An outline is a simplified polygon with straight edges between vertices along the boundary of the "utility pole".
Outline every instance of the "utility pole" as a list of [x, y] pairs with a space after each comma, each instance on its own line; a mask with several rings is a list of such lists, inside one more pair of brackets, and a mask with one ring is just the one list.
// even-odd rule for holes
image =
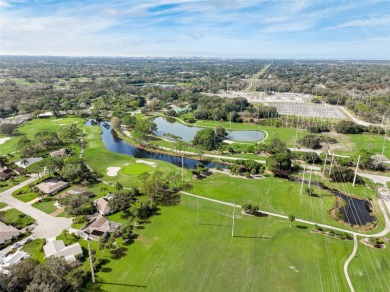
[[197, 211], [196, 215], [197, 213], [196, 223], [198, 226], [198, 220], [199, 216], [198, 216], [199, 202], [198, 203], [199, 199], [198, 197], [197, 200]]
[[310, 190], [311, 184], [312, 173], [313, 169], [311, 167], [310, 171], [309, 180], [308, 187]]
[[329, 171], [329, 177], [330, 177], [333, 165], [334, 158], [333, 154], [332, 156], [331, 163]]
[[90, 245], [88, 242], [88, 249], [89, 255], [90, 265], [92, 278], [92, 282], [95, 283], [95, 277], [93, 267], [92, 259], [91, 254]]
[[357, 173], [360, 161], [360, 156], [359, 154], [358, 159], [355, 171], [353, 182], [352, 186], [354, 187], [355, 185], [356, 179], [357, 177]]
[[305, 173], [306, 169], [306, 165], [304, 165], [304, 169], [302, 179], [301, 185], [300, 194], [302, 194], [304, 182]]
[[232, 224], [232, 237], [234, 237], [234, 233], [235, 219], [235, 206], [234, 204], [233, 210], [233, 214], [232, 221], [233, 219]]
[[182, 160], [181, 158], [182, 162], [181, 160], [182, 164], [182, 168], [181, 166], [182, 170], [181, 168], [182, 172], [181, 170], [182, 174], [181, 172], [182, 176], [182, 182], [184, 182], [184, 162], [183, 153], [183, 149], [181, 152], [182, 155], [181, 156]]
[[325, 158], [323, 171], [322, 176], [322, 180], [324, 180], [324, 178], [326, 167], [327, 160], [328, 156], [328, 150], [326, 153], [326, 157]]

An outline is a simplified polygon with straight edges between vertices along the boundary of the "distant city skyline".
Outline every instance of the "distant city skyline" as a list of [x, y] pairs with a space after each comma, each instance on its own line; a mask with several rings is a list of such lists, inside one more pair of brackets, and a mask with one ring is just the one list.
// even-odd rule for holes
[[0, 55], [39, 55], [68, 56], [187, 57], [251, 58], [332, 59], [390, 59], [390, 1], [359, 0], [353, 1], [286, 0], [260, 1], [238, 0], [195, 1], [179, 0], [175, 1], [163, 0], [138, 1], [130, 0], [96, 1], [0, 0]]

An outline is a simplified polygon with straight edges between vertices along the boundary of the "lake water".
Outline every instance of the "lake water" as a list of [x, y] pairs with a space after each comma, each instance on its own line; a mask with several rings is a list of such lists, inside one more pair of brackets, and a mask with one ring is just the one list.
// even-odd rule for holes
[[[124, 154], [132, 156], [136, 158], [144, 158], [165, 161], [181, 167], [182, 160], [181, 156], [177, 156], [148, 151], [144, 149], [138, 148], [132, 145], [121, 139], [111, 127], [108, 123], [104, 122], [99, 124], [103, 132], [101, 136], [104, 146], [109, 150], [117, 153]], [[208, 161], [201, 161], [193, 159], [185, 158], [183, 160], [185, 168], [190, 169], [194, 169], [198, 163], [202, 163], [204, 167], [213, 168], [216, 166], [223, 168], [227, 167], [223, 164], [210, 162]], [[92, 125], [97, 125], [94, 122], [88, 121], [85, 125], [89, 126]]]
[[[187, 142], [191, 141], [199, 130], [204, 129], [200, 127], [183, 125], [172, 118], [159, 117], [154, 119], [154, 123], [156, 123], [158, 129], [156, 133], [157, 136], [164, 137], [168, 133], [181, 137], [183, 141]], [[244, 142], [254, 142], [262, 140], [264, 138], [264, 134], [262, 131], [240, 130], [227, 130], [228, 134], [227, 139], [235, 141]]]

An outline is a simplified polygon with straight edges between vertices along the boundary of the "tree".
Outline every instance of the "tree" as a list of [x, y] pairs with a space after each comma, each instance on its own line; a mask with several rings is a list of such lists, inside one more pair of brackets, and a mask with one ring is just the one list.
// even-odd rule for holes
[[116, 118], [115, 116], [111, 118], [111, 126], [115, 129], [120, 129], [122, 121], [117, 117]]
[[291, 214], [289, 216], [288, 214], [288, 219], [290, 222], [290, 229], [292, 226], [292, 222], [295, 221], [295, 216]]
[[[19, 263], [12, 265], [8, 268], [7, 268], [12, 276], [11, 278], [7, 275], [0, 273], [0, 281], [6, 290], [7, 291], [26, 291], [27, 286], [30, 284], [33, 278], [35, 269], [39, 264], [38, 260], [31, 258], [27, 259], [19, 262]], [[2, 288], [0, 284], [0, 290]]]
[[267, 151], [272, 154], [275, 154], [284, 151], [286, 148], [286, 144], [279, 139], [277, 138], [273, 138], [271, 141], [270, 145], [268, 147]]
[[228, 133], [223, 127], [219, 126], [218, 126], [214, 129], [215, 133], [215, 142], [217, 145], [221, 143], [224, 139], [225, 140], [228, 134]]
[[8, 158], [5, 156], [0, 156], [0, 167], [5, 167], [8, 163]]
[[43, 263], [37, 266], [33, 271], [33, 275], [32, 280], [27, 287], [25, 291], [34, 292], [32, 291], [53, 292], [59, 292], [69, 285], [69, 283], [66, 276], [72, 269], [69, 263], [67, 263], [63, 258], [50, 258], [46, 259], [46, 263]]
[[109, 200], [109, 205], [110, 209], [113, 213], [121, 211], [127, 209], [131, 206], [131, 204], [135, 202], [135, 196], [129, 191], [120, 191], [113, 193], [111, 200]]
[[1, 124], [0, 125], [0, 134], [9, 135], [9, 136], [13, 135], [16, 128], [16, 125], [9, 123], [3, 123]]
[[135, 128], [132, 134], [133, 138], [138, 142], [140, 142], [144, 141], [147, 135], [151, 134], [157, 130], [157, 125], [149, 120], [145, 119], [144, 119], [137, 121]]
[[135, 116], [129, 115], [125, 115], [127, 116], [122, 117], [122, 119], [121, 119], [123, 124], [128, 127], [133, 128], [134, 128], [137, 122], [137, 118]]
[[269, 170], [275, 173], [275, 172], [280, 171], [290, 171], [291, 169], [291, 162], [292, 164], [291, 157], [291, 151], [287, 149], [283, 150], [283, 151], [273, 155], [269, 157], [266, 161], [266, 165]]
[[306, 187], [305, 191], [307, 195], [312, 196], [314, 193], [314, 189], [312, 188]]
[[210, 150], [214, 150], [216, 147], [216, 142], [214, 129], [206, 128], [205, 129], [199, 130], [194, 137], [193, 142], [192, 140], [193, 145], [201, 147], [202, 149], [210, 151]]
[[355, 123], [351, 121], [343, 121], [345, 120], [341, 121], [337, 124], [336, 123], [335, 128], [336, 132], [344, 134], [359, 134], [363, 132], [364, 131], [364, 127]]

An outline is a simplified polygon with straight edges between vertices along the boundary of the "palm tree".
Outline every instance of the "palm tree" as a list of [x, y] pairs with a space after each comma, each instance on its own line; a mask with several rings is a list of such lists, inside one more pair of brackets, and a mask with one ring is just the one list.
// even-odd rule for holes
[[291, 214], [288, 216], [288, 220], [290, 221], [290, 229], [292, 226], [291, 225], [294, 220], [295, 222], [295, 216]]
[[0, 165], [1, 167], [5, 167], [8, 163], [8, 158], [5, 156], [0, 156]]

